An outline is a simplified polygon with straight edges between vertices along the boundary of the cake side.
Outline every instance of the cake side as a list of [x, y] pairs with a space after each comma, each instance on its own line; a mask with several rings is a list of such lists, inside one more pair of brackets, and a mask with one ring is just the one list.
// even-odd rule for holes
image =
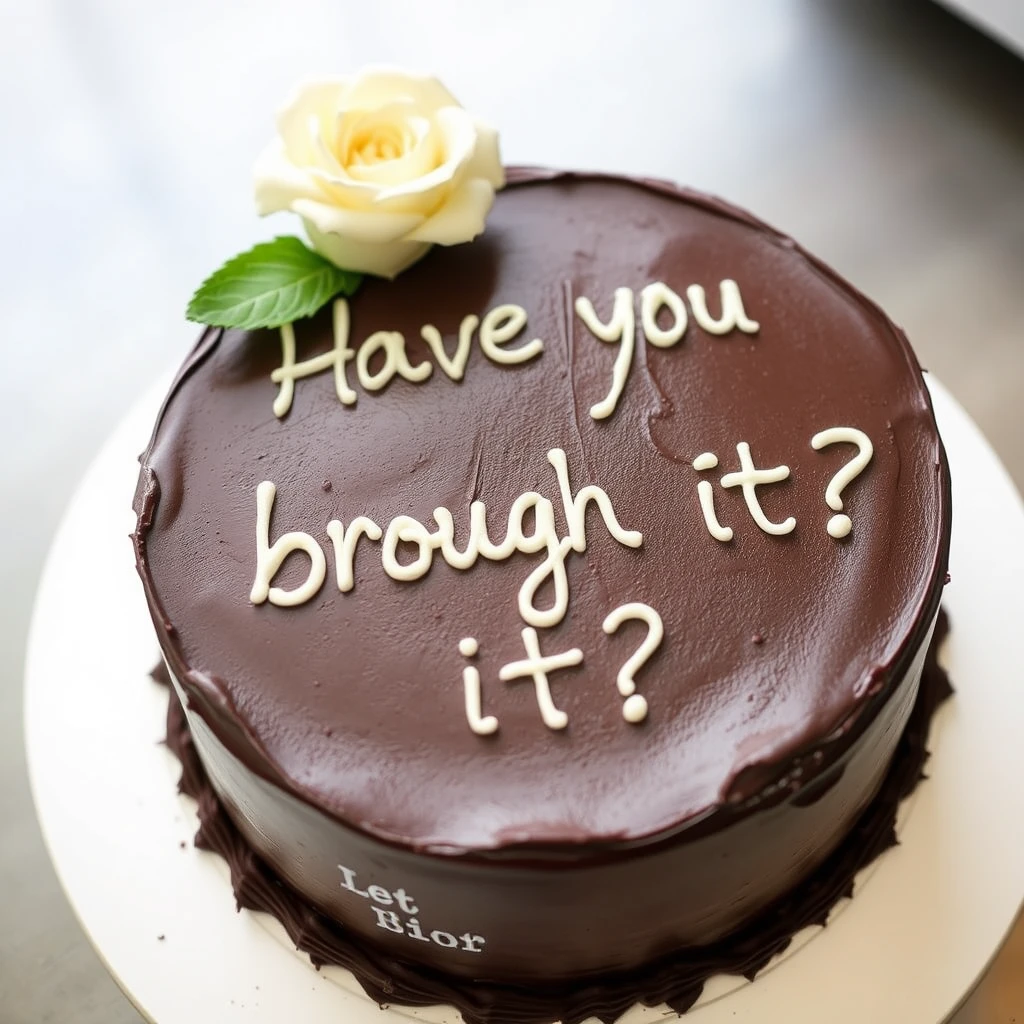
[[[538, 1024], [555, 1019], [571, 1024], [593, 1017], [610, 1023], [640, 1003], [651, 1006], [665, 1004], [682, 1014], [697, 1002], [708, 979], [717, 974], [741, 974], [751, 979], [788, 946], [792, 935], [806, 927], [824, 924], [835, 903], [851, 895], [853, 877], [896, 842], [894, 822], [899, 802], [923, 779], [928, 734], [933, 712], [952, 692], [936, 656], [949, 627], [945, 616], [940, 613], [914, 709], [879, 793], [836, 850], [802, 884], [720, 944], [676, 952], [632, 972], [605, 975], [584, 985], [546, 981], [525, 987], [461, 981], [423, 968], [365, 941], [314, 908], [257, 855], [236, 828], [210, 784], [196, 751], [181, 704], [172, 694], [168, 708], [168, 745], [182, 764], [181, 791], [198, 801], [199, 828], [196, 845], [221, 855], [227, 861], [239, 907], [272, 914], [279, 919], [298, 948], [309, 954], [314, 964], [338, 965], [350, 969], [368, 995], [379, 1003], [413, 1006], [449, 1005], [457, 1008], [469, 1024]], [[169, 687], [171, 683], [162, 664], [153, 675]]]
[[[892, 698], [862, 736], [804, 789], [788, 783], [761, 796], [757, 814], [746, 807], [644, 844], [623, 844], [617, 849], [585, 847], [507, 850], [499, 857], [438, 857], [380, 841], [341, 824], [251, 772], [220, 743], [194, 702], [186, 713], [191, 739], [202, 759], [207, 780], [247, 846], [279, 877], [330, 919], [341, 923], [347, 937], [400, 960], [429, 966], [450, 978], [510, 985], [557, 982], [583, 985], [604, 974], [639, 971], [669, 955], [720, 944], [729, 950], [736, 935], [827, 861], [871, 806], [890, 768], [894, 742], [902, 735], [917, 696], [926, 651], [923, 647]], [[790, 770], [799, 779], [799, 764]]]
[[[585, 977], [590, 972], [634, 968], [670, 949], [716, 941], [776, 899], [829, 855], [877, 791], [913, 702], [949, 554], [948, 474], [921, 374], [901, 333], [864, 298], [789, 240], [728, 205], [659, 183], [550, 172], [511, 172], [484, 236], [468, 246], [433, 252], [394, 283], [370, 282], [345, 305], [294, 327], [294, 347], [270, 333], [209, 332], [167, 401], [141, 472], [137, 556], [167, 662], [189, 708], [191, 727], [211, 778], [241, 831], [275, 869], [328, 914], [373, 943], [442, 971], [494, 979]], [[293, 594], [315, 577], [316, 549], [331, 571], [305, 600], [284, 607], [259, 596], [260, 515], [268, 550], [287, 530], [312, 540], [261, 581]], [[471, 508], [483, 502], [489, 539], [497, 547], [518, 499], [529, 498], [532, 518], [519, 521], [522, 543], [505, 557], [451, 565], [472, 537]], [[842, 491], [852, 532], [833, 538], [825, 494], [863, 434], [872, 456]], [[453, 540], [422, 575], [404, 580], [449, 512]], [[618, 683], [625, 661], [655, 635], [655, 615], [663, 633], [632, 677], [627, 695]], [[542, 657], [579, 653], [579, 659], [550, 669], [546, 707], [535, 663]], [[365, 521], [348, 559], [327, 526]], [[367, 522], [382, 533], [407, 516], [392, 557], [379, 552]], [[360, 362], [359, 351], [383, 330], [402, 337]], [[508, 667], [531, 661], [524, 629], [533, 628], [534, 672], [502, 679]], [[538, 519], [550, 510], [555, 547], [542, 545]], [[607, 913], [581, 926], [580, 915], [617, 893]], [[274, 486], [270, 510], [259, 511], [259, 488]], [[626, 717], [630, 700], [643, 696], [645, 715]], [[337, 357], [342, 318], [351, 357]], [[601, 490], [578, 517], [574, 498]], [[522, 310], [519, 331], [494, 341]]]

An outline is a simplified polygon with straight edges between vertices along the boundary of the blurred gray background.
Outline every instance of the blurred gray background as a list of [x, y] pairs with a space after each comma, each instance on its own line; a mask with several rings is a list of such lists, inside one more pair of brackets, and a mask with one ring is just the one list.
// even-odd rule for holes
[[[3, 296], [2, 461], [0, 636], [0, 1023], [128, 1024], [140, 1019], [107, 975], [66, 905], [44, 851], [26, 781], [21, 717], [24, 644], [38, 573], [59, 517], [97, 447], [141, 392], [183, 355], [193, 333], [182, 314], [193, 287], [226, 257], [272, 234], [276, 224], [256, 220], [249, 187], [250, 163], [271, 135], [273, 110], [303, 75], [350, 71], [372, 60], [437, 72], [466, 106], [500, 127], [506, 161], [588, 167], [669, 177], [728, 198], [788, 231], [877, 300], [906, 328], [919, 354], [978, 422], [1020, 486], [1024, 475], [1024, 60], [929, 0], [696, 0], [459, 2], [318, 0], [144, 3], [113, 0], [0, 0], [1, 276]], [[1024, 929], [1020, 929], [956, 1020], [957, 1024], [1005, 1024], [1024, 1017]], [[987, 0], [976, 5], [1023, 23], [1024, 0]]]

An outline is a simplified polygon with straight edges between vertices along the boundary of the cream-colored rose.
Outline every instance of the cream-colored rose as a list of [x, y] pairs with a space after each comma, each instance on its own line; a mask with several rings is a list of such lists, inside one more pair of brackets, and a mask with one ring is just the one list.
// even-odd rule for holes
[[311, 81], [301, 87], [278, 117], [279, 136], [260, 157], [255, 168], [255, 198], [260, 215], [288, 209], [302, 217], [313, 248], [340, 267], [391, 278], [425, 254], [432, 244], [450, 245], [468, 241], [481, 233], [496, 190], [505, 184], [496, 132], [469, 115], [436, 79], [389, 68], [370, 68], [353, 77]]

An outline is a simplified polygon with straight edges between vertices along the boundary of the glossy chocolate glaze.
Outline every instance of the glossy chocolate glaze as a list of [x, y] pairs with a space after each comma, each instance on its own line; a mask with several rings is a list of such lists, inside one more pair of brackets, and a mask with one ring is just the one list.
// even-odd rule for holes
[[[754, 977], [804, 927], [823, 924], [837, 901], [851, 895], [854, 875], [896, 842], [894, 822], [899, 802], [922, 780], [929, 726], [936, 709], [952, 691], [936, 656], [949, 625], [942, 613], [928, 654], [915, 707], [879, 793], [834, 852], [806, 880], [721, 943], [668, 955], [627, 974], [611, 974], [583, 985], [558, 983], [513, 987], [450, 979], [374, 948], [316, 910], [256, 854], [227, 815], [202, 766], [180, 702], [172, 695], [168, 708], [168, 745], [182, 763], [180, 790], [198, 801], [199, 828], [195, 845], [222, 855], [231, 869], [232, 884], [240, 907], [270, 913], [281, 921], [298, 948], [308, 953], [313, 963], [341, 965], [352, 971], [370, 997], [379, 1002], [416, 1006], [447, 1004], [458, 1007], [469, 1024], [542, 1024], [553, 1019], [575, 1024], [593, 1016], [610, 1023], [638, 1002], [654, 1006], [664, 1002], [682, 1014], [697, 1001], [708, 978], [723, 973]], [[153, 675], [163, 684], [171, 684], [162, 664]]]
[[[637, 968], [673, 948], [718, 941], [801, 880], [832, 851], [877, 790], [911, 708], [946, 569], [950, 485], [921, 372], [903, 336], [875, 306], [785, 237], [723, 202], [654, 182], [531, 171], [513, 172], [477, 242], [435, 251], [393, 283], [369, 280], [352, 302], [352, 347], [378, 329], [401, 331], [413, 363], [430, 358], [419, 327], [436, 324], [452, 350], [460, 319], [510, 301], [527, 309], [526, 336], [544, 339], [543, 355], [519, 367], [496, 367], [473, 345], [464, 380], [396, 381], [343, 407], [328, 372], [297, 382], [292, 411], [280, 422], [271, 411], [281, 350], [274, 333], [206, 332], [173, 387], [142, 465], [137, 555], [164, 655], [188, 702], [193, 731], [213, 782], [242, 833], [290, 883], [368, 942], [452, 975], [513, 981]], [[492, 508], [497, 539], [512, 500], [530, 489], [559, 500], [547, 449], [565, 449], [574, 490], [593, 482], [608, 491], [621, 524], [645, 534], [641, 549], [618, 546], [590, 513], [587, 551], [569, 559], [570, 613], [541, 637], [545, 653], [581, 647], [584, 666], [551, 677], [555, 701], [571, 718], [563, 734], [543, 726], [530, 684], [498, 682], [499, 667], [523, 656], [515, 594], [541, 556], [521, 556], [459, 572], [438, 559], [424, 579], [400, 584], [383, 574], [378, 545], [360, 547], [353, 592], [337, 592], [326, 522], [411, 515], [430, 527], [435, 506], [449, 507], [464, 538], [473, 499]], [[715, 296], [722, 278], [736, 279], [759, 333], [710, 337], [692, 322], [680, 345], [662, 351], [638, 340], [635, 364], [614, 417], [597, 423], [587, 411], [608, 392], [616, 347], [597, 341], [571, 312], [574, 298], [585, 294], [607, 320], [615, 289], [663, 281], [680, 293], [695, 282]], [[252, 605], [257, 483], [278, 485], [272, 536], [297, 528], [316, 535], [328, 553], [329, 578], [315, 599], [295, 609]], [[721, 460], [710, 480], [737, 468], [736, 443], [747, 440], [759, 466], [789, 465], [791, 479], [759, 490], [768, 518], [797, 517], [797, 530], [782, 538], [760, 532], [737, 491], [715, 487], [719, 518], [736, 530], [729, 545], [711, 538], [699, 510], [692, 459], [709, 450]], [[349, 864], [363, 881], [414, 893], [428, 927], [487, 936], [481, 953], [442, 948], [377, 928], [366, 901], [341, 890], [337, 864]], [[634, 626], [609, 640], [600, 625], [610, 610], [632, 600], [658, 608], [666, 640], [636, 680], [651, 713], [640, 727], [624, 723], [614, 674], [644, 634]], [[825, 485], [852, 453], [845, 445], [814, 453], [810, 437], [829, 426], [857, 426], [873, 439], [874, 460], [843, 494], [855, 531], [842, 543], [826, 535]], [[502, 722], [496, 736], [478, 737], [465, 725], [458, 641], [477, 637], [486, 710]], [[329, 312], [296, 327], [299, 360], [331, 348]], [[295, 556], [274, 582], [293, 586], [306, 572]]]

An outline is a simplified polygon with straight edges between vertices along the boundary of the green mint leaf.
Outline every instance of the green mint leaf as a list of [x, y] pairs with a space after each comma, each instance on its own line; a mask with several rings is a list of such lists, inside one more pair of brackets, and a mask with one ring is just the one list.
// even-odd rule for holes
[[340, 269], [294, 237], [279, 237], [270, 242], [260, 244], [228, 261], [203, 282], [190, 301], [186, 316], [190, 320], [212, 326], [246, 329], [271, 328], [311, 316], [337, 295], [352, 296], [362, 281], [362, 274]]

